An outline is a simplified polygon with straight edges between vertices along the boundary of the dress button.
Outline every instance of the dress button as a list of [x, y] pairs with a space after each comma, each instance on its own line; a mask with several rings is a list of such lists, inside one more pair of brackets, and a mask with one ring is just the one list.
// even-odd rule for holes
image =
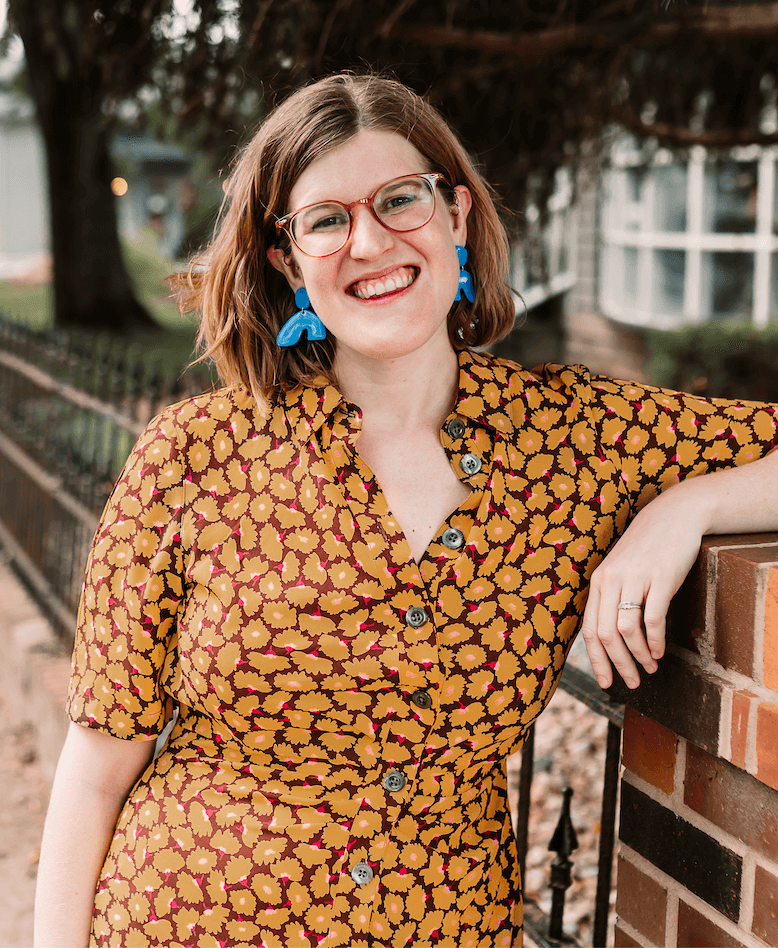
[[405, 617], [405, 620], [408, 625], [414, 628], [421, 628], [428, 620], [428, 615], [425, 609], [418, 607], [412, 607], [407, 610]]
[[453, 549], [458, 549], [464, 544], [464, 537], [462, 532], [456, 528], [449, 528], [444, 533], [442, 539], [443, 544], [448, 548]]
[[432, 705], [432, 699], [429, 693], [424, 690], [417, 690], [411, 697], [411, 701], [418, 707], [422, 709], [429, 709]]
[[455, 418], [450, 421], [447, 426], [447, 433], [454, 439], [458, 439], [462, 438], [465, 432], [465, 424], [461, 419]]
[[351, 869], [351, 877], [358, 885], [365, 885], [373, 879], [374, 874], [372, 869], [368, 863], [363, 862], [359, 862]]
[[398, 771], [389, 771], [385, 776], [383, 780], [383, 785], [385, 789], [392, 793], [398, 792], [404, 788], [406, 781], [405, 775]]
[[461, 469], [468, 475], [472, 475], [477, 473], [481, 470], [482, 462], [476, 455], [469, 453], [463, 456], [460, 462]]

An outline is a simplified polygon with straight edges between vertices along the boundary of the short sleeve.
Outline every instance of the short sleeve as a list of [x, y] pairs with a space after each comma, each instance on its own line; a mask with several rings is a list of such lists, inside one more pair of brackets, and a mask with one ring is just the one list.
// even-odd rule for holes
[[170, 710], [170, 699], [164, 694], [160, 685], [175, 631], [178, 611], [183, 595], [183, 575], [180, 524], [185, 497], [185, 456], [174, 410], [169, 409], [151, 422], [134, 448], [106, 506], [90, 552], [79, 611], [66, 711], [73, 721], [120, 738], [138, 740], [153, 738], [163, 730]]
[[641, 506], [662, 490], [685, 478], [741, 465], [762, 457], [778, 446], [778, 407], [766, 403], [705, 398], [654, 387], [593, 377], [591, 381], [590, 408], [597, 439], [603, 455], [614, 462], [634, 503]]

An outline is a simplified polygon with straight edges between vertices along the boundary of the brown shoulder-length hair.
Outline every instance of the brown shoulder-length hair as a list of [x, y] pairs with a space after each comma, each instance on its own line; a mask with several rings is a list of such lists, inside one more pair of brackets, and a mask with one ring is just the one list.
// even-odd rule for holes
[[[442, 116], [431, 104], [398, 81], [374, 75], [333, 74], [296, 91], [270, 112], [239, 156], [226, 186], [226, 196], [211, 243], [191, 260], [188, 271], [173, 278], [181, 311], [201, 313], [198, 341], [204, 357], [212, 358], [224, 383], [249, 388], [258, 399], [268, 399], [321, 375], [331, 378], [335, 344], [330, 335], [320, 343], [303, 338], [294, 347], [280, 348], [274, 340], [295, 309], [293, 295], [284, 277], [267, 261], [267, 249], [274, 245], [289, 250], [285, 235], [278, 232], [274, 222], [290, 211], [287, 201], [298, 176], [313, 162], [350, 139], [363, 129], [390, 131], [403, 136], [451, 186], [466, 185], [474, 199], [467, 221], [468, 268], [475, 284], [475, 304], [464, 299], [453, 304], [448, 318], [450, 339], [455, 349], [488, 345], [512, 329], [515, 313], [514, 297], [508, 284], [509, 248], [506, 231], [499, 218], [491, 190]], [[451, 193], [442, 188], [441, 192], [450, 202]]]

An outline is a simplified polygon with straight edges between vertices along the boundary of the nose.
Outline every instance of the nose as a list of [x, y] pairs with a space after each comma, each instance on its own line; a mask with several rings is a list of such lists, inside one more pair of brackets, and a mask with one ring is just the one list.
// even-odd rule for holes
[[373, 259], [379, 256], [391, 246], [393, 241], [393, 234], [378, 221], [367, 206], [360, 204], [352, 210], [352, 228], [349, 251], [353, 259]]

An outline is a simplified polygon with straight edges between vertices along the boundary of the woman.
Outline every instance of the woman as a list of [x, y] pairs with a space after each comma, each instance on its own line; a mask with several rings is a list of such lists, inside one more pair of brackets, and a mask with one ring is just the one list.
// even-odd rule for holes
[[[521, 899], [502, 760], [516, 750], [556, 686], [567, 649], [581, 620], [599, 682], [610, 683], [612, 662], [632, 687], [663, 653], [663, 615], [707, 531], [777, 529], [776, 453], [760, 461], [778, 441], [774, 408], [701, 399], [587, 376], [586, 370], [548, 367], [536, 374], [472, 350], [495, 340], [513, 325], [506, 239], [487, 188], [451, 131], [430, 106], [395, 81], [339, 75], [297, 92], [267, 118], [243, 154], [230, 181], [229, 205], [213, 243], [191, 272], [183, 306], [202, 310], [202, 335], [227, 387], [171, 407], [153, 421], [133, 452], [100, 525], [88, 568], [68, 708], [73, 721], [56, 778], [41, 861], [36, 937], [38, 945], [349, 945], [520, 945]], [[175, 702], [180, 714], [161, 754], [150, 758]], [[677, 481], [752, 460], [748, 468]]]

